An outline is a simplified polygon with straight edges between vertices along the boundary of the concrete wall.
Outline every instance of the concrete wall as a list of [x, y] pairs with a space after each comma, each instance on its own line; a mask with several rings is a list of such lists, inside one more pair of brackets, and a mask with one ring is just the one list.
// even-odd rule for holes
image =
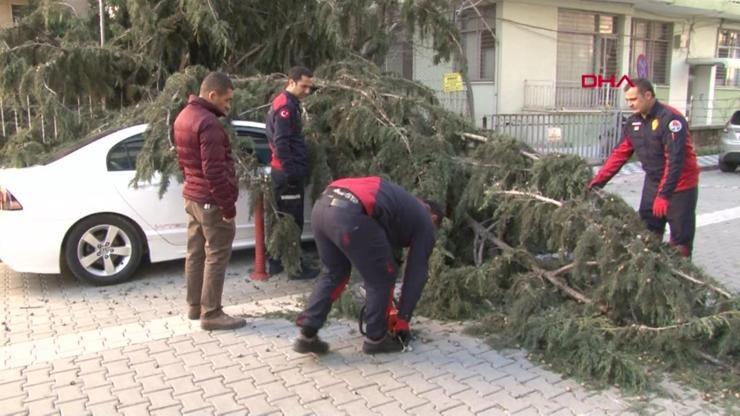
[[[497, 103], [497, 111], [503, 114], [521, 112], [524, 104], [524, 80], [555, 80], [557, 59], [557, 7], [553, 4], [540, 4], [524, 2], [505, 1], [497, 6], [497, 88], [498, 92]], [[538, 29], [510, 22], [512, 21], [550, 29]]]

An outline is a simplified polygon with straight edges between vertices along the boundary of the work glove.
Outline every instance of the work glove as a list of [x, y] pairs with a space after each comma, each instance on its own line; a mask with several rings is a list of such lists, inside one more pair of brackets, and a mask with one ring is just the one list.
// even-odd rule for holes
[[666, 216], [668, 210], [669, 204], [668, 200], [660, 196], [656, 196], [654, 201], [652, 210], [655, 217], [661, 218]]
[[590, 191], [594, 188], [602, 188], [605, 184], [600, 181], [598, 177], [594, 177], [587, 185], [586, 190]]
[[389, 326], [390, 333], [399, 338], [405, 345], [410, 339], [410, 332], [409, 321], [399, 318], [395, 315], [392, 315], [395, 317], [394, 321], [393, 326]]

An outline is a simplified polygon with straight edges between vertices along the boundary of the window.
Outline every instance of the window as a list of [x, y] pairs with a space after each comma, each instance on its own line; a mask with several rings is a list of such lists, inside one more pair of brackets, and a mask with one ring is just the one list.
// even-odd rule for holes
[[490, 32], [495, 31], [495, 6], [476, 6], [481, 16], [472, 8], [468, 8], [463, 11], [461, 15], [461, 23], [460, 28], [462, 45], [468, 65], [468, 76], [471, 81], [493, 81], [495, 74], [495, 36]]
[[[740, 58], [740, 32], [731, 30], [720, 30], [718, 36], [718, 44], [716, 57], [720, 58]], [[716, 86], [727, 86], [740, 87], [740, 70], [734, 68], [728, 69], [723, 66], [718, 66], [716, 70]]]
[[393, 39], [386, 56], [384, 66], [386, 71], [396, 73], [407, 79], [413, 79], [413, 44], [405, 30], [401, 29], [393, 32]]
[[594, 13], [561, 9], [558, 13], [557, 58], [557, 81], [563, 83], [575, 82], [580, 88], [582, 74], [601, 74], [608, 78], [614, 74], [618, 80], [622, 75], [617, 73], [618, 38], [617, 31], [617, 20], [616, 16], [598, 14]]
[[129, 138], [115, 145], [109, 152], [107, 158], [107, 167], [108, 171], [130, 171], [136, 169], [136, 159], [143, 146], [144, 142], [143, 135], [140, 134]]
[[20, 21], [25, 15], [26, 13], [25, 6], [21, 5], [17, 5], [13, 4], [15, 5], [11, 5], [11, 15], [12, 21], [14, 25], [17, 25]]
[[[245, 141], [239, 140], [238, 143], [240, 149], [249, 153], [256, 152], [258, 163], [262, 165], [267, 165], [271, 162], [272, 154], [265, 133], [261, 131], [257, 131], [240, 128], [236, 130], [237, 139], [246, 139]], [[240, 146], [244, 142], [244, 147]]]
[[653, 84], [660, 85], [668, 85], [669, 48], [669, 44], [672, 33], [672, 25], [669, 23], [633, 19], [632, 23], [631, 42], [630, 77], [643, 77], [651, 80]]

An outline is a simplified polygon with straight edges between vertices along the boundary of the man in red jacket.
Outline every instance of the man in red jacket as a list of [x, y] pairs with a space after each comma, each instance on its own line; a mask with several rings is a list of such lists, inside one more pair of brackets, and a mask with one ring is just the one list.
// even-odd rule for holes
[[588, 189], [595, 187], [602, 187], [613, 177], [632, 155], [636, 153], [645, 171], [645, 177], [639, 214], [649, 230], [654, 232], [662, 239], [666, 223], [670, 225], [670, 243], [676, 247], [682, 255], [689, 257], [692, 251], [695, 232], [695, 212], [698, 196], [698, 183], [699, 171], [696, 157], [686, 119], [674, 108], [661, 103], [656, 99], [654, 88], [650, 82], [644, 79], [634, 79], [634, 87], [625, 88], [625, 97], [630, 108], [636, 112], [628, 118], [624, 124], [622, 141], [614, 150], [600, 171], [588, 184]]
[[233, 86], [227, 74], [214, 72], [207, 75], [201, 84], [198, 98], [191, 94], [187, 105], [179, 114], [174, 124], [174, 135], [179, 165], [183, 172], [185, 208], [188, 218], [188, 236], [185, 272], [187, 283], [187, 301], [189, 308], [188, 317], [193, 320], [200, 319], [202, 328], [208, 330], [231, 329], [242, 327], [246, 324], [244, 319], [231, 317], [223, 312], [221, 302], [226, 268], [230, 258], [235, 231], [236, 202], [238, 195], [238, 184], [231, 152], [230, 139], [218, 118], [228, 113], [233, 96]]

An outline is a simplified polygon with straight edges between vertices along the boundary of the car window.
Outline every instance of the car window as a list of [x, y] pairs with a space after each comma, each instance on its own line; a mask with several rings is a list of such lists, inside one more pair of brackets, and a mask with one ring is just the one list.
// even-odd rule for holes
[[144, 144], [144, 139], [142, 134], [133, 136], [115, 145], [109, 152], [107, 158], [107, 167], [108, 171], [127, 171], [136, 169], [136, 159]]
[[272, 153], [270, 150], [266, 136], [263, 131], [257, 131], [249, 129], [242, 129], [236, 129], [237, 136], [241, 138], [246, 138], [250, 139], [252, 146], [252, 151], [256, 152], [256, 155], [259, 163], [263, 165], [268, 165], [271, 161], [272, 157]]
[[82, 139], [65, 144], [53, 152], [49, 154], [42, 156], [39, 163], [42, 165], [47, 165], [56, 161], [90, 144], [122, 129], [123, 127], [106, 130]]
[[730, 123], [734, 125], [740, 125], [740, 111], [735, 111], [731, 119]]

